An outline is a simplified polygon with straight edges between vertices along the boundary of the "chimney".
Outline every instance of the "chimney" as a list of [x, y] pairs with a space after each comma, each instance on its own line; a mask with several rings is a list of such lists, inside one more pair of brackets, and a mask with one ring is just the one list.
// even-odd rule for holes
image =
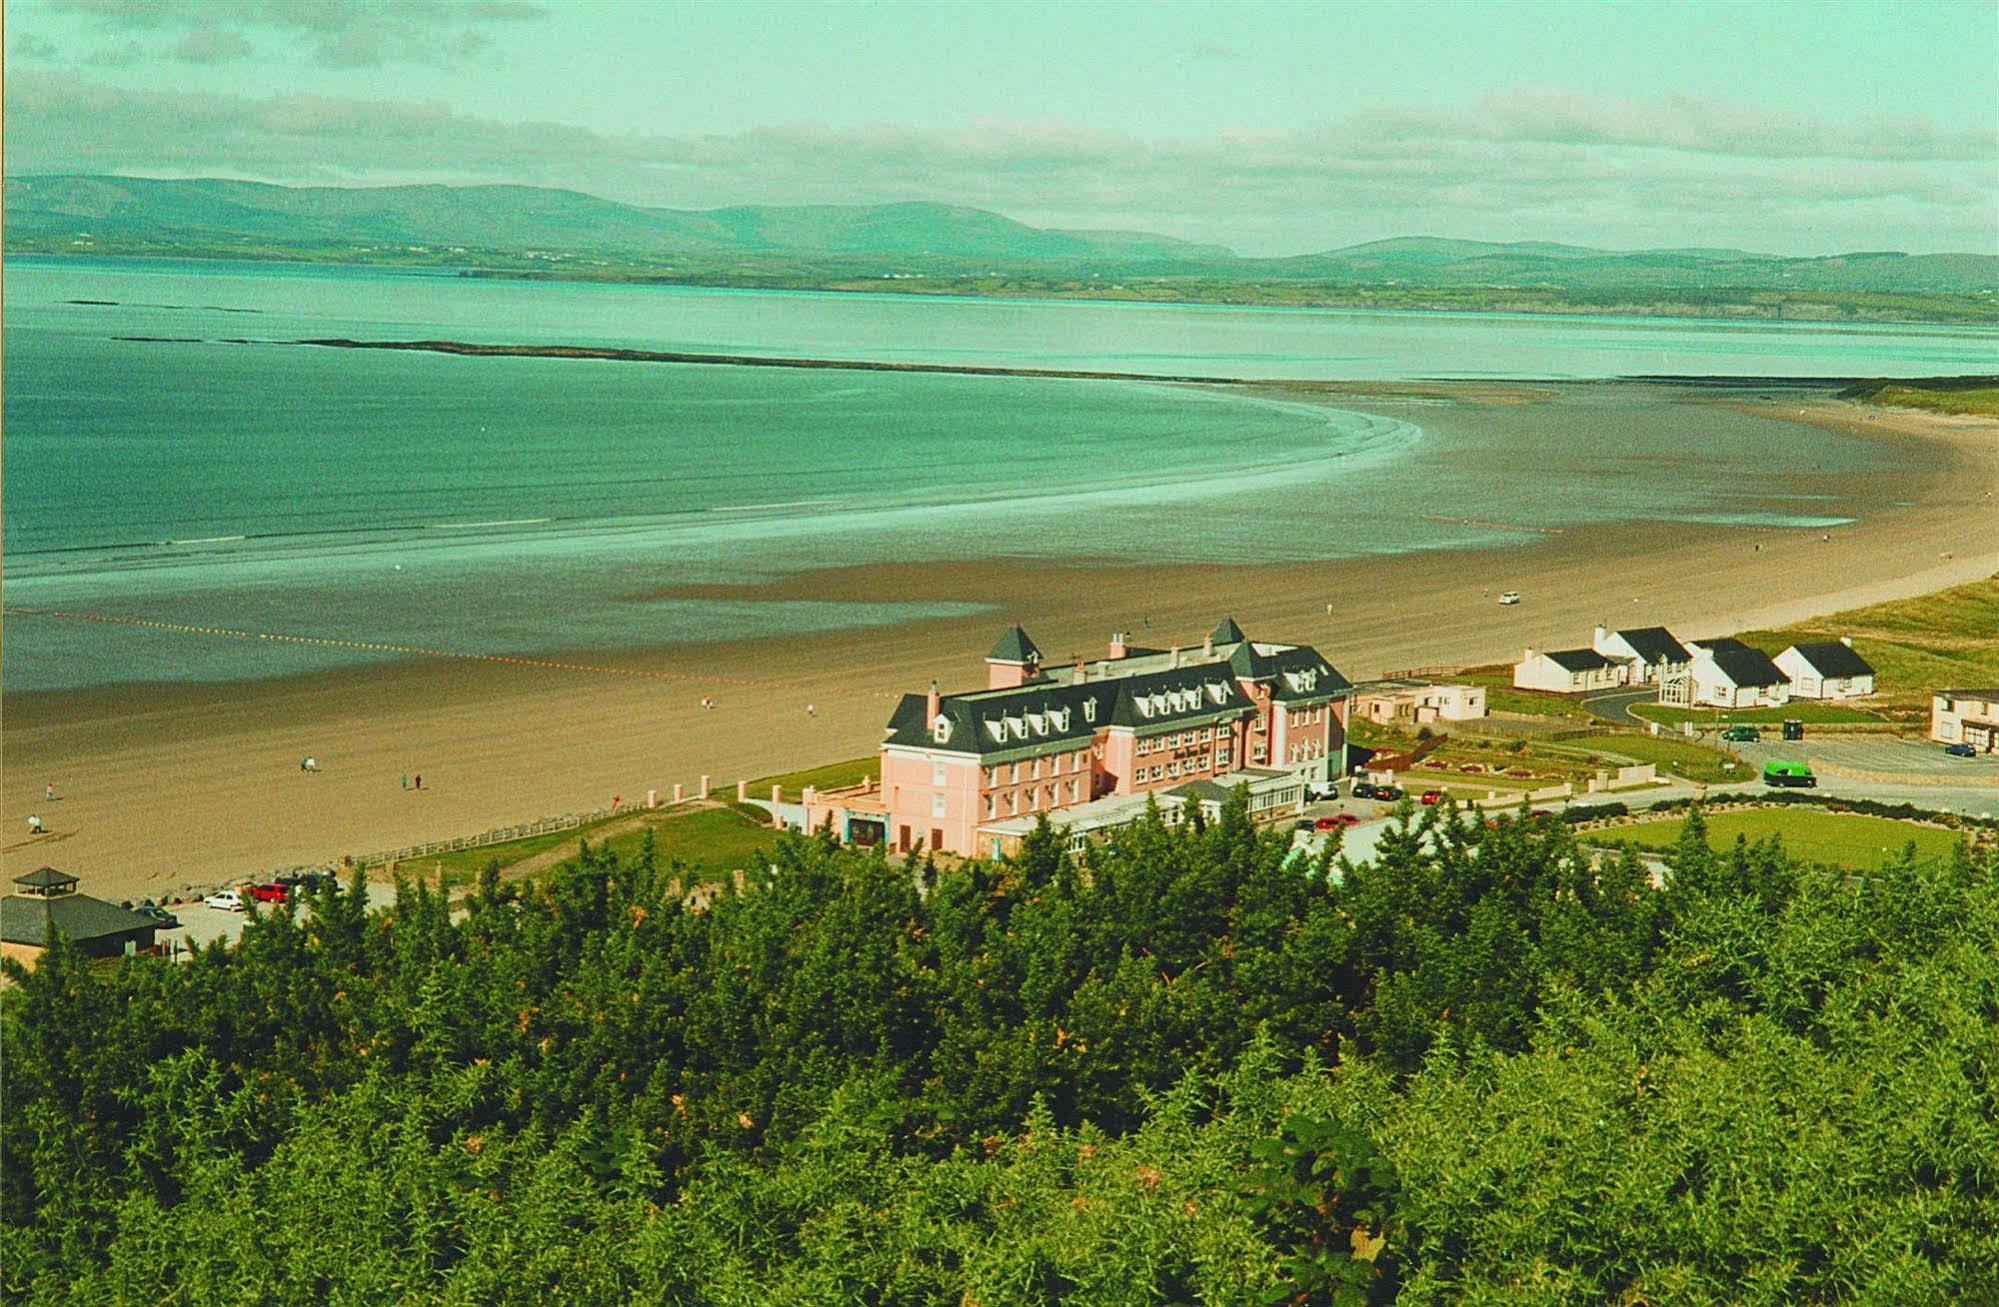
[[1530, 661], [1535, 656], [1536, 652], [1533, 648], [1529, 647], [1524, 650], [1523, 655], [1522, 662]]
[[1074, 666], [1073, 675], [1074, 684], [1084, 684], [1087, 680], [1087, 666], [1079, 659]]
[[1843, 645], [1850, 648], [1852, 647], [1852, 640], [1850, 636], [1841, 636], [1839, 642]]
[[1178, 668], [1180, 665], [1180, 646], [1176, 644], [1171, 646], [1169, 662], [1169, 668]]
[[925, 723], [926, 727], [938, 717], [941, 707], [941, 698], [937, 681], [933, 680], [930, 684], [926, 700], [926, 710]]
[[1123, 659], [1127, 654], [1127, 643], [1128, 637], [1125, 632], [1119, 631], [1112, 634], [1108, 650], [1108, 658], [1112, 660]]
[[1204, 640], [1202, 651], [1204, 661], [1212, 659], [1214, 654], [1214, 640], [1211, 632]]
[[1600, 653], [1609, 633], [1603, 625], [1596, 625], [1593, 632], [1592, 648]]

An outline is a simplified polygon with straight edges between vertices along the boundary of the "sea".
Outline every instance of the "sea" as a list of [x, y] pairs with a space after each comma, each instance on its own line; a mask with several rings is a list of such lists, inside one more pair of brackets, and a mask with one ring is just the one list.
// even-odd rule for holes
[[[1507, 382], [1668, 375], [1771, 377], [1934, 375], [1990, 370], [1999, 333], [1988, 329], [1368, 312], [724, 290], [501, 280], [432, 273], [265, 264], [21, 257], [5, 260], [4, 658], [0, 686], [9, 692], [294, 675], [409, 657], [411, 648], [512, 655], [647, 647], [876, 625], [977, 610], [973, 604], [754, 600], [675, 594], [677, 588], [873, 562], [986, 558], [1268, 563], [1525, 542], [1552, 528], [1647, 519], [1821, 530], [1850, 520], [1840, 478], [1890, 469], [1877, 445], [1652, 389], [1556, 388], [1544, 402], [1483, 407], [1407, 393], [1406, 383], [1437, 379]], [[1154, 382], [459, 356], [304, 346], [319, 337], [627, 347], [679, 352], [1370, 383], [1380, 394], [1298, 395]]]

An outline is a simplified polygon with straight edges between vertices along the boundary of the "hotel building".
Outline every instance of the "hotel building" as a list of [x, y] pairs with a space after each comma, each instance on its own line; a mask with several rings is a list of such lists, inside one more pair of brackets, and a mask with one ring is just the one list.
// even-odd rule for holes
[[887, 723], [878, 781], [808, 796], [805, 817], [811, 828], [830, 826], [848, 841], [967, 855], [1005, 852], [1035, 816], [1091, 806], [1092, 823], [1105, 827], [1106, 800], [1128, 799], [1135, 816], [1147, 795], [1159, 794], [1163, 803], [1211, 800], [1218, 787], [1251, 786], [1253, 805], [1265, 813], [1303, 798], [1304, 784], [1342, 774], [1351, 685], [1315, 649], [1251, 639], [1229, 618], [1195, 648], [1135, 648], [1123, 634], [1113, 636], [1102, 659], [1050, 667], [1030, 637], [1017, 625], [987, 655], [987, 687], [966, 693], [905, 695]]

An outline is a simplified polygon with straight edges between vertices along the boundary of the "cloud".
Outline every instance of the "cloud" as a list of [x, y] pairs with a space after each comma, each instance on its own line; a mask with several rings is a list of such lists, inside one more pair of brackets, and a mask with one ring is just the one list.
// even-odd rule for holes
[[288, 183], [509, 182], [570, 187], [629, 202], [691, 208], [738, 203], [842, 203], [921, 199], [979, 205], [1040, 225], [1131, 227], [1229, 244], [1248, 253], [1296, 252], [1412, 232], [1504, 239], [1550, 239], [1611, 246], [1719, 244], [1792, 253], [1878, 248], [1999, 250], [1999, 141], [1992, 132], [1944, 130], [1924, 120], [1823, 121], [1774, 117], [1746, 107], [1681, 99], [1644, 105], [1530, 88], [1447, 109], [1382, 107], [1306, 131], [1149, 140], [1057, 122], [985, 122], [953, 127], [775, 125], [710, 135], [607, 134], [556, 122], [499, 122], [433, 103], [134, 91], [40, 69], [22, 69], [9, 88], [9, 146], [15, 171], [123, 171], [164, 175], [220, 175]]
[[[327, 67], [356, 68], [391, 62], [456, 63], [487, 45], [486, 28], [540, 18], [546, 12], [538, 5], [509, 0], [402, 0], [394, 5], [346, 0], [137, 0], [51, 0], [51, 11], [86, 18], [110, 41], [105, 49], [202, 65], [247, 57], [267, 44], [279, 50], [302, 50], [314, 61]], [[101, 63], [103, 50], [88, 58]]]

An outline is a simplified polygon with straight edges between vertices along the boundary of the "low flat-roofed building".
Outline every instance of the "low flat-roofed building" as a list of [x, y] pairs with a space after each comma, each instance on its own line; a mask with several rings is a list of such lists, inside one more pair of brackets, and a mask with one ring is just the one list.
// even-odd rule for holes
[[1791, 645], [1776, 656], [1775, 663], [1790, 679], [1792, 697], [1831, 700], [1861, 697], [1874, 693], [1875, 668], [1852, 648], [1850, 640]]
[[7, 955], [29, 963], [39, 956], [55, 933], [60, 933], [87, 957], [107, 957], [152, 950], [157, 925], [152, 919], [76, 891], [77, 878], [48, 866], [13, 880], [21, 889], [0, 899], [0, 937]]
[[1183, 818], [1189, 801], [1196, 803], [1205, 819], [1218, 820], [1224, 803], [1237, 788], [1246, 788], [1250, 821], [1267, 822], [1300, 812], [1306, 801], [1306, 779], [1294, 770], [1250, 768], [1148, 794], [1113, 796], [1048, 812], [1002, 819], [979, 826], [977, 852], [995, 858], [1015, 854], [1043, 815], [1064, 837], [1071, 852], [1079, 852], [1094, 842], [1138, 821], [1152, 802], [1157, 801], [1163, 820], [1175, 825]]
[[1386, 679], [1357, 686], [1354, 693], [1354, 713], [1359, 717], [1382, 725], [1416, 725], [1481, 719], [1487, 716], [1486, 688], [1479, 685], [1437, 683], [1411, 679]]
[[1999, 688], [1980, 689], [1944, 689], [1933, 693], [1930, 737], [1937, 742], [1948, 744], [1966, 744], [1983, 753], [1999, 753]]

